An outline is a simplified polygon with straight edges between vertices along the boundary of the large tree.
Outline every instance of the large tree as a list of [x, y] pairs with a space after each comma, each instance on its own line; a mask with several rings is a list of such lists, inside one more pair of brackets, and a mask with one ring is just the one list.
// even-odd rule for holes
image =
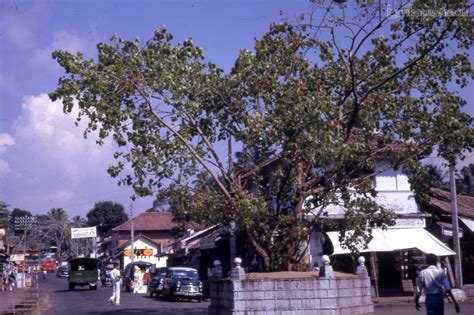
[[50, 240], [50, 244], [53, 244], [58, 247], [58, 252], [57, 254], [61, 259], [63, 251], [69, 251], [71, 242], [71, 230], [69, 225], [67, 212], [62, 208], [52, 208], [46, 215], [46, 225], [47, 223], [46, 238]]
[[[120, 178], [119, 183], [132, 186], [137, 196], [157, 194], [180, 213], [182, 218], [193, 218], [204, 223], [236, 224], [237, 232], [246, 238], [263, 260], [267, 270], [301, 268], [308, 235], [324, 215], [327, 204], [338, 203], [347, 209], [341, 230], [343, 238], [351, 249], [354, 242], [370, 239], [370, 228], [392, 222], [391, 212], [377, 205], [372, 198], [376, 193], [371, 185], [376, 162], [385, 159], [390, 167], [406, 167], [416, 176], [420, 168], [419, 159], [431, 153], [433, 145], [439, 145], [439, 154], [453, 163], [473, 143], [471, 117], [460, 110], [466, 104], [453, 87], [465, 87], [473, 72], [467, 55], [472, 45], [473, 20], [469, 15], [426, 16], [406, 14], [398, 18], [384, 11], [386, 3], [382, 0], [379, 6], [362, 6], [350, 12], [343, 8], [314, 6], [312, 12], [294, 23], [284, 22], [271, 25], [269, 31], [255, 42], [255, 49], [241, 51], [230, 74], [204, 59], [203, 51], [189, 39], [177, 44], [164, 29], [157, 30], [148, 42], [113, 37], [111, 43], [98, 43], [98, 59], [85, 59], [83, 55], [57, 51], [52, 54], [66, 72], [50, 98], [62, 101], [66, 114], [78, 109], [78, 122], [87, 117], [85, 134], [98, 134], [100, 144], [106, 137], [115, 140], [117, 165], [108, 168], [111, 176]], [[424, 1], [401, 2], [397, 9], [426, 10], [443, 9], [444, 3], [428, 4]], [[469, 10], [465, 1], [459, 1], [449, 9]], [[235, 160], [236, 151], [240, 152], [238, 165]], [[350, 238], [347, 229], [356, 231]]]
[[96, 203], [92, 209], [87, 213], [87, 223], [91, 226], [97, 226], [98, 233], [103, 234], [108, 232], [114, 227], [119, 225], [127, 221], [128, 217], [125, 212], [124, 208], [121, 204], [110, 201], [102, 201]]

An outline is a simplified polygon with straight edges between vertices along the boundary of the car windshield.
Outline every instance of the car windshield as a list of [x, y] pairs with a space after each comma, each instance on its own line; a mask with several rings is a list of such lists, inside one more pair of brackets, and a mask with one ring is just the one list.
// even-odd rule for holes
[[173, 278], [177, 279], [188, 278], [192, 279], [196, 279], [198, 278], [198, 274], [197, 271], [191, 270], [176, 270], [174, 271], [173, 272]]
[[95, 259], [91, 259], [83, 258], [84, 259], [80, 259], [72, 260], [70, 263], [70, 267], [71, 271], [77, 271], [92, 270], [96, 270], [97, 268], [97, 262]]

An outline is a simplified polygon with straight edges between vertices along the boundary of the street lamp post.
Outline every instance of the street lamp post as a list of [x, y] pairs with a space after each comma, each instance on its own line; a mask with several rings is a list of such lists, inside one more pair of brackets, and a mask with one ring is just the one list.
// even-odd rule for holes
[[133, 214], [133, 208], [131, 204], [130, 206], [130, 213], [131, 221], [130, 219], [131, 225], [131, 257], [130, 255], [131, 263], [135, 262], [134, 261], [134, 231]]

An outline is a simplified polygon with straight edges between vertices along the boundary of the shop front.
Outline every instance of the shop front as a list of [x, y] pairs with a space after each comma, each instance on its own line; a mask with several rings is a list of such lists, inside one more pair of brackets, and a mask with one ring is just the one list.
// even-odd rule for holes
[[[450, 261], [445, 258], [455, 254], [452, 250], [438, 239], [423, 228], [411, 228], [375, 229], [372, 231], [373, 239], [367, 244], [367, 248], [360, 249], [361, 255], [366, 257], [369, 273], [373, 283], [374, 296], [386, 296], [404, 294], [413, 295], [414, 289], [414, 281], [419, 270], [425, 267], [425, 258], [427, 253], [432, 253], [441, 258], [441, 263], [450, 270]], [[333, 231], [325, 233], [332, 244], [332, 254], [334, 267], [336, 271], [339, 266], [343, 266], [347, 269], [342, 271], [348, 271], [354, 264], [357, 257], [352, 257], [350, 251], [343, 246], [339, 241], [339, 232]]]

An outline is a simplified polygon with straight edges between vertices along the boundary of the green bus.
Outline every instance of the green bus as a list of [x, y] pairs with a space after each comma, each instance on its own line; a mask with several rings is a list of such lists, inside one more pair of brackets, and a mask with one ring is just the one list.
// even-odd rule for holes
[[92, 258], [77, 258], [69, 261], [69, 276], [68, 278], [69, 290], [74, 290], [76, 286], [89, 286], [89, 289], [93, 290], [97, 290], [97, 283], [99, 279], [100, 260]]

